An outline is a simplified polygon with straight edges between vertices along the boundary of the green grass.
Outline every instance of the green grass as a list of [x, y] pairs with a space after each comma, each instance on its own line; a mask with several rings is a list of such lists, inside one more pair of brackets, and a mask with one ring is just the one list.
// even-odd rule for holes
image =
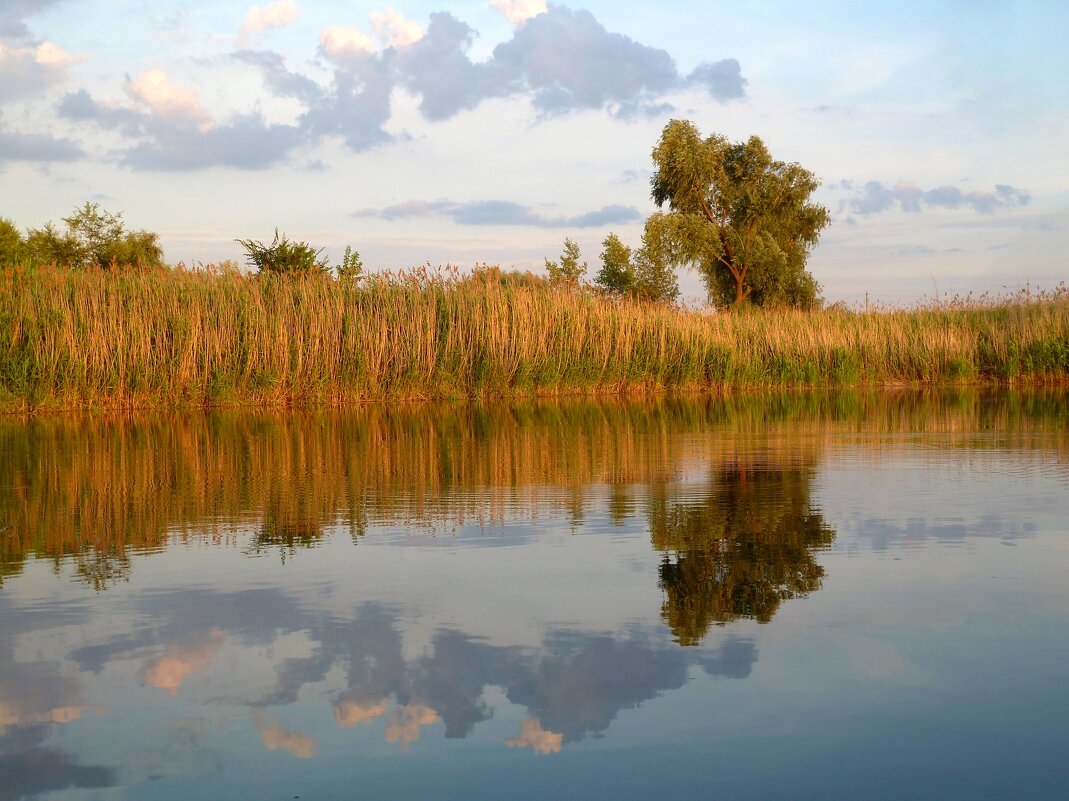
[[532, 277], [522, 280], [488, 270], [471, 277], [426, 272], [372, 277], [358, 284], [335, 281], [326, 276], [282, 277], [165, 269], [122, 272], [50, 268], [16, 268], [0, 272], [0, 408], [7, 411], [154, 406], [338, 404], [371, 399], [419, 399], [864, 385], [993, 382], [1065, 383], [1069, 377], [1069, 293], [1063, 288], [1043, 296], [955, 302], [906, 310], [844, 311], [751, 310], [713, 314], [656, 304], [610, 300], [593, 292], [554, 288]]

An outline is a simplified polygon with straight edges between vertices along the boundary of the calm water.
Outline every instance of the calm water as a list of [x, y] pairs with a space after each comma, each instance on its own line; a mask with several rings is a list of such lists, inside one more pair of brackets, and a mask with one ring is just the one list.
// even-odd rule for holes
[[0, 798], [224, 799], [875, 798], [1066, 798], [1069, 779], [1069, 397], [1065, 393], [985, 394], [933, 394], [745, 397], [728, 401], [584, 402], [363, 410], [325, 414], [231, 412], [206, 415], [0, 420]]

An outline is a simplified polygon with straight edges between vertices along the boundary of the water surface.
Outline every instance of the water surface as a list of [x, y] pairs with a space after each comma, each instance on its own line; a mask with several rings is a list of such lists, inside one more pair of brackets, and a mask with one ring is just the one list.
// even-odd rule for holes
[[255, 412], [0, 420], [0, 798], [214, 799], [443, 798], [1063, 798], [1069, 777], [1069, 396], [1062, 392], [945, 393], [804, 395], [628, 402], [565, 401], [484, 406], [374, 407], [335, 413]]

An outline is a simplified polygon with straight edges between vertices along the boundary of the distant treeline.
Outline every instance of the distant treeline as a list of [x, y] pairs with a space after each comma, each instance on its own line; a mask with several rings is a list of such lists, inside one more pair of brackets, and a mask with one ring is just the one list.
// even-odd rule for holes
[[908, 310], [844, 310], [746, 309], [711, 314], [549, 282], [532, 275], [482, 268], [467, 276], [451, 271], [365, 275], [342, 281], [321, 272], [286, 275], [156, 267], [117, 271], [51, 267], [13, 267], [0, 271], [0, 407], [9, 411], [68, 408], [248, 404], [337, 404], [369, 399], [516, 396], [839, 385], [959, 382], [1065, 382], [1069, 376], [1069, 290], [981, 302], [962, 301]]

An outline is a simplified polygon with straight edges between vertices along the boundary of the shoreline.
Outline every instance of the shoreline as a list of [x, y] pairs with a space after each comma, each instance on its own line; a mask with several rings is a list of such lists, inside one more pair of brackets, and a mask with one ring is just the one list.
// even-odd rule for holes
[[294, 398], [275, 400], [240, 399], [227, 401], [150, 399], [85, 402], [67, 405], [42, 404], [31, 408], [0, 404], [0, 418], [33, 418], [54, 415], [96, 416], [143, 413], [208, 413], [220, 411], [279, 412], [341, 412], [375, 407], [418, 408], [437, 403], [475, 407], [483, 405], [564, 401], [616, 401], [623, 402], [647, 400], [723, 400], [738, 398], [839, 394], [914, 394], [955, 392], [1069, 390], [1069, 375], [1055, 377], [926, 382], [890, 381], [871, 383], [810, 385], [745, 385], [722, 387], [682, 387], [640, 388], [620, 390], [590, 388], [567, 391], [420, 396], [404, 395], [336, 399]]
[[358, 283], [319, 277], [281, 278], [170, 269], [123, 272], [76, 270], [52, 267], [0, 272], [0, 414], [131, 409], [334, 407], [383, 402], [428, 402], [580, 396], [716, 395], [785, 390], [962, 386], [1069, 386], [1069, 288], [1042, 295], [894, 310], [852, 311], [834, 307], [815, 311], [753, 308], [712, 313], [552, 286], [531, 275], [485, 273], [445, 279], [426, 272], [402, 276], [373, 276]]

